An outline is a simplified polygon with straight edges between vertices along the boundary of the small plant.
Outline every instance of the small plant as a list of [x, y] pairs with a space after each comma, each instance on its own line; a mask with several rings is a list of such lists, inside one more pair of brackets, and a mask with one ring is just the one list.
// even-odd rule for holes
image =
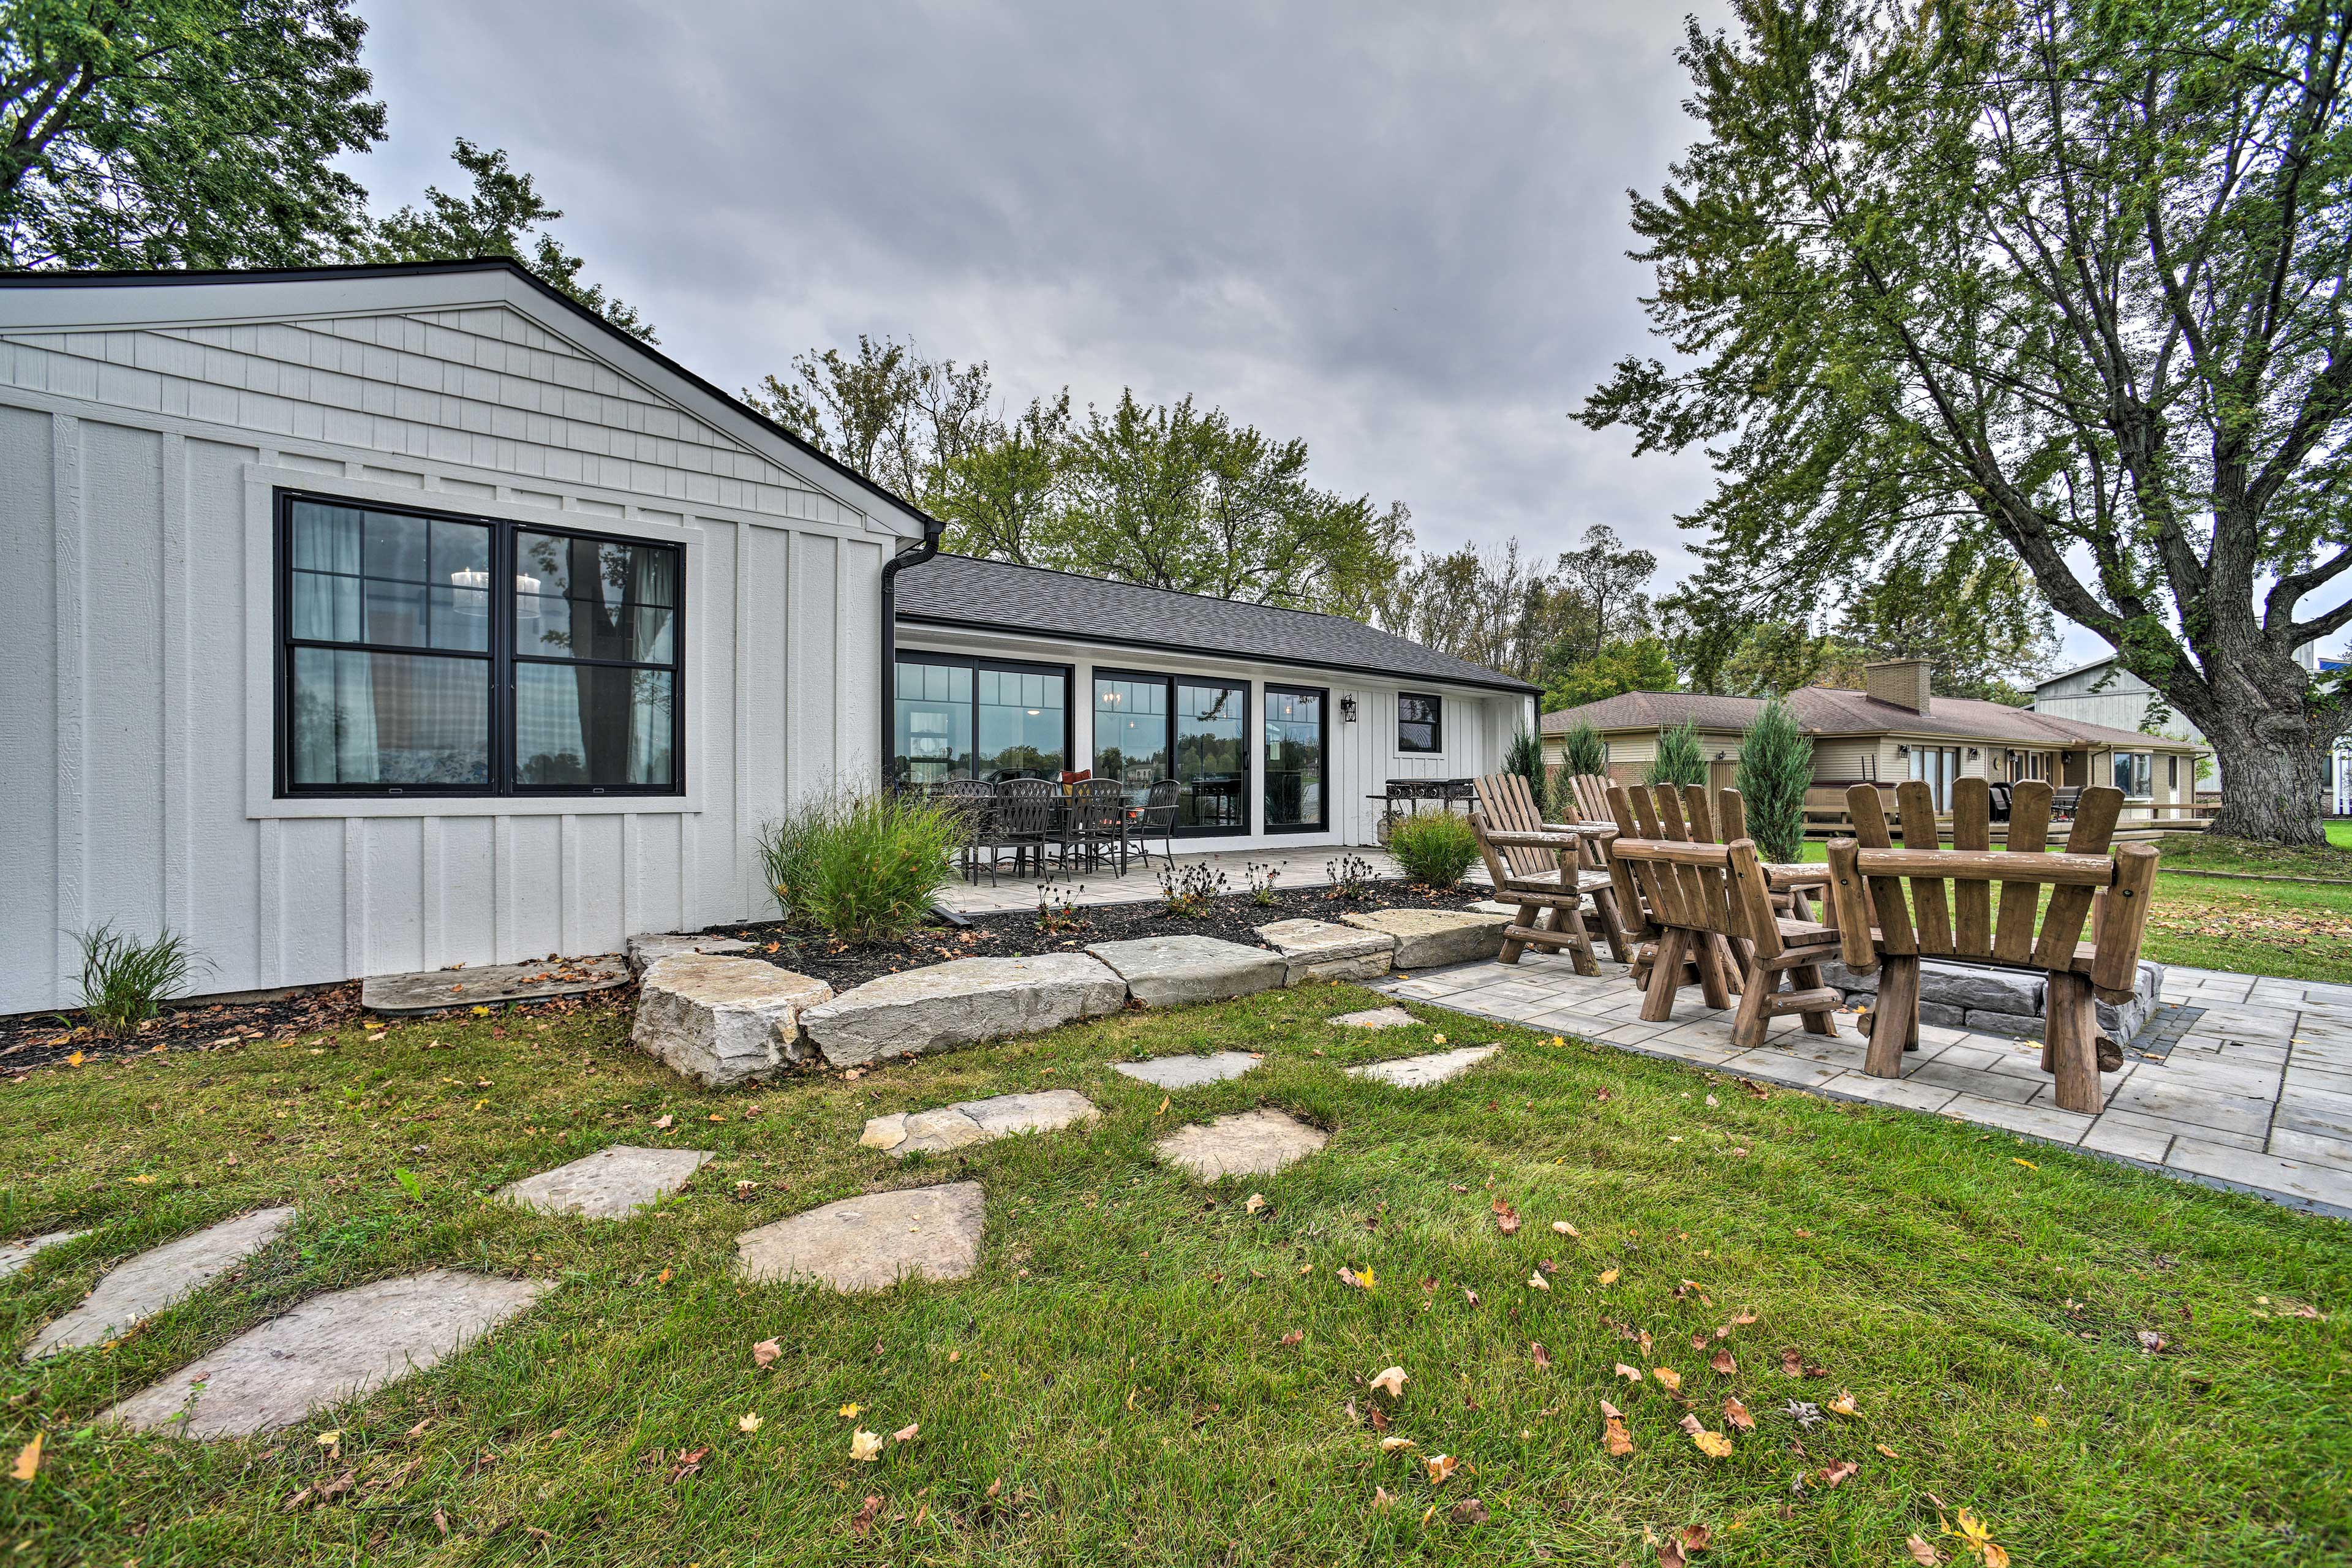
[[1686, 721], [1681, 725], [1660, 731], [1655, 754], [1643, 775], [1645, 784], [1703, 785], [1707, 782], [1708, 766], [1693, 722]]
[[1327, 877], [1330, 885], [1327, 896], [1333, 899], [1357, 900], [1370, 897], [1375, 879], [1375, 868], [1367, 859], [1352, 853], [1327, 864]]
[[1454, 888], [1479, 856], [1476, 835], [1467, 820], [1449, 811], [1411, 816], [1397, 824], [1387, 847], [1409, 879], [1435, 891]]
[[1163, 866], [1158, 875], [1167, 914], [1190, 918], [1202, 918], [1210, 914], [1213, 900], [1225, 891], [1229, 880], [1223, 871], [1213, 871], [1205, 862], [1195, 862], [1178, 869]]
[[1275, 888], [1279, 873], [1276, 868], [1271, 864], [1250, 862], [1245, 865], [1245, 883], [1254, 904], [1262, 907], [1271, 907], [1276, 901]]
[[395, 1167], [393, 1174], [401, 1190], [412, 1203], [420, 1203], [424, 1200], [425, 1189], [423, 1179], [415, 1173], [406, 1168]]
[[167, 927], [149, 942], [117, 931], [110, 921], [75, 936], [81, 953], [80, 1005], [92, 1027], [115, 1039], [127, 1038], [160, 1012], [162, 1003], [184, 993], [193, 974], [209, 963], [183, 939]]
[[1035, 927], [1041, 933], [1056, 934], [1082, 930], [1087, 922], [1076, 913], [1078, 898], [1084, 894], [1083, 885], [1074, 888], [1057, 888], [1051, 876], [1040, 886]]
[[1562, 736], [1562, 772], [1567, 774], [1605, 774], [1607, 768], [1607, 743], [1589, 721], [1580, 721]]
[[1812, 774], [1812, 744], [1781, 699], [1775, 697], [1767, 701], [1743, 737], [1736, 780], [1745, 810], [1748, 831], [1763, 859], [1772, 862], [1795, 862], [1802, 852], [1804, 832], [1804, 803]]
[[759, 830], [758, 840], [772, 892], [785, 920], [815, 925], [835, 937], [856, 944], [887, 941], [902, 935], [924, 921], [937, 890], [951, 880], [963, 829], [953, 805], [908, 794], [840, 793], [810, 797]]

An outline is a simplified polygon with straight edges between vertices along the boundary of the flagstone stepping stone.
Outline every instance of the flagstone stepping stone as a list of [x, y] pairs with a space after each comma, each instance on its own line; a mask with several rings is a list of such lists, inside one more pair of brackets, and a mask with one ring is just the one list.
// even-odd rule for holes
[[1285, 985], [1289, 966], [1283, 957], [1266, 950], [1200, 935], [1180, 935], [1090, 944], [1086, 951], [1118, 974], [1136, 1001], [1150, 1006], [1182, 1006], [1242, 996]]
[[1018, 1035], [1045, 1032], [1077, 1020], [1114, 1013], [1126, 1004], [1128, 986], [1104, 964], [1077, 952], [1027, 956], [964, 958], [880, 977], [802, 1012], [801, 1026], [830, 1064], [859, 1067], [884, 1057], [909, 1056]]
[[909, 1277], [944, 1282], [966, 1279], [976, 1269], [984, 1224], [984, 1196], [979, 1183], [962, 1182], [865, 1195], [840, 1201], [740, 1235], [736, 1241], [745, 1279], [764, 1284], [813, 1279], [844, 1292], [877, 1291]]
[[1419, 1026], [1423, 1022], [1401, 1006], [1391, 1005], [1335, 1016], [1326, 1021], [1331, 1025], [1376, 1030]]
[[205, 1286], [220, 1274], [269, 1245], [295, 1221], [296, 1208], [283, 1205], [239, 1215], [139, 1254], [110, 1271], [79, 1306], [57, 1319], [37, 1336], [23, 1356], [27, 1363], [61, 1351], [100, 1345]]
[[1349, 1076], [1376, 1079], [1400, 1088], [1413, 1089], [1427, 1087], [1458, 1076], [1502, 1049], [1497, 1044], [1458, 1048], [1359, 1066], [1346, 1069]]
[[761, 1080], [811, 1054], [801, 1037], [800, 1016], [834, 994], [826, 984], [757, 959], [685, 952], [656, 960], [644, 973], [633, 1034], [635, 1044], [683, 1075], [713, 1088]]
[[0, 1246], [0, 1279], [15, 1274], [26, 1268], [36, 1255], [48, 1247], [77, 1239], [89, 1233], [82, 1230], [53, 1232], [27, 1238], [24, 1241]]
[[902, 1157], [919, 1152], [942, 1152], [1022, 1132], [1049, 1131], [1099, 1117], [1098, 1109], [1075, 1090], [1056, 1089], [961, 1102], [928, 1110], [898, 1113], [872, 1119], [866, 1123], [859, 1143]]
[[1414, 970], [1491, 959], [1499, 954], [1512, 916], [1462, 910], [1394, 909], [1345, 914], [1342, 922], [1365, 930], [1385, 932], [1397, 940], [1391, 961], [1394, 970]]
[[1285, 985], [1295, 986], [1309, 980], [1343, 981], [1370, 978], [1388, 973], [1396, 941], [1386, 933], [1308, 919], [1296, 919], [1257, 927], [1255, 933], [1286, 960], [1287, 971]]
[[362, 980], [362, 1005], [367, 1011], [394, 1016], [425, 1014], [443, 1010], [583, 995], [625, 986], [633, 978], [626, 961], [619, 955], [601, 955], [373, 976]]
[[504, 1279], [436, 1269], [422, 1274], [383, 1280], [311, 1299], [113, 1406], [99, 1422], [195, 1438], [240, 1437], [272, 1431], [300, 1421], [320, 1407], [374, 1390], [411, 1372], [427, 1369], [529, 1307], [553, 1286], [551, 1281]]
[[630, 969], [638, 973], [663, 958], [689, 953], [725, 955], [750, 953], [753, 945], [743, 940], [720, 936], [683, 933], [644, 933], [627, 938], [626, 957]]
[[541, 1213], [602, 1219], [625, 1219], [682, 1186], [714, 1153], [692, 1149], [614, 1146], [518, 1181], [500, 1190], [499, 1196]]
[[1113, 1070], [1128, 1077], [1167, 1089], [1188, 1088], [1234, 1079], [1259, 1066], [1262, 1058], [1252, 1054], [1228, 1051], [1209, 1055], [1180, 1054], [1137, 1062], [1113, 1063]]
[[1324, 1147], [1330, 1136], [1276, 1110], [1263, 1110], [1224, 1116], [1204, 1125], [1187, 1126], [1159, 1141], [1154, 1149], [1160, 1157], [1208, 1183], [1227, 1175], [1269, 1174]]

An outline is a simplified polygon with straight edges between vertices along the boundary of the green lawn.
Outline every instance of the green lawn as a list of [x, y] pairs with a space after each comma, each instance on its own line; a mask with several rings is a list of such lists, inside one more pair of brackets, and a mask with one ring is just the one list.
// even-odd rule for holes
[[[46, 1436], [37, 1479], [0, 1483], [0, 1539], [30, 1561], [116, 1563], [1656, 1563], [1654, 1537], [1704, 1525], [1715, 1542], [1702, 1564], [1903, 1564], [1914, 1532], [1970, 1563], [1937, 1525], [1969, 1509], [2019, 1563], [2339, 1563], [2352, 1549], [2346, 1227], [1948, 1121], [1822, 1101], [1423, 1010], [1430, 1029], [1344, 1036], [1319, 1020], [1375, 998], [1335, 986], [1102, 1022], [848, 1079], [812, 1074], [751, 1094], [697, 1091], [631, 1050], [623, 1013], [434, 1021], [294, 1044], [45, 1071], [5, 1090], [5, 1235], [96, 1226], [0, 1288], [7, 1447]], [[436, 1265], [550, 1277], [562, 1287], [486, 1346], [272, 1438], [208, 1446], [91, 1432], [97, 1411], [317, 1291]], [[880, 1184], [983, 1182], [990, 1224], [977, 1278], [859, 1299], [738, 1283], [730, 1268], [737, 1232]], [[88, 1288], [103, 1262], [248, 1207], [291, 1200], [303, 1213], [289, 1238], [116, 1347], [24, 1368], [12, 1349]], [[676, 1140], [719, 1152], [688, 1192], [630, 1224], [557, 1221], [484, 1202], [498, 1184], [614, 1142]], [[1096, 1126], [898, 1165], [855, 1143], [868, 1115], [1048, 1086], [1080, 1089], [1106, 1111]], [[1330, 1129], [1328, 1149], [1280, 1175], [1204, 1189], [1152, 1161], [1149, 1143], [1172, 1126], [1264, 1102]], [[1437, 1031], [1510, 1047], [1468, 1079], [1415, 1095], [1344, 1078], [1345, 1062], [1430, 1048]], [[1108, 1071], [1111, 1059], [1224, 1047], [1267, 1054], [1245, 1079], [1170, 1096]], [[1660, 1366], [1710, 1434], [1733, 1394], [1754, 1415], [1722, 1459], [1693, 1445]], [[1851, 1392], [1855, 1414], [1799, 1430], [1782, 1407]], [[850, 1433], [920, 1428], [870, 1466], [849, 1461]], [[1622, 1407], [1633, 1452], [1605, 1451], [1601, 1401]], [[324, 1506], [288, 1500], [349, 1470], [356, 1484]], [[1412, 1379], [1392, 1405], [1368, 1381], [1393, 1364]], [[1414, 1447], [1384, 1456], [1371, 1412]], [[1441, 1453], [1461, 1469], [1433, 1489], [1423, 1461]], [[772, 1335], [786, 1353], [761, 1372], [751, 1348]], [[1784, 1347], [1826, 1375], [1783, 1376]]]

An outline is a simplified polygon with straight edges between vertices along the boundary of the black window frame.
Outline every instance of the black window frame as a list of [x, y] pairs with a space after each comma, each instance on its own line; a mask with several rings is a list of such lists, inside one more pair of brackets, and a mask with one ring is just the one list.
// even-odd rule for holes
[[[411, 503], [365, 500], [327, 491], [279, 487], [274, 490], [273, 609], [275, 617], [274, 794], [278, 799], [538, 798], [680, 797], [688, 792], [686, 743], [688, 552], [678, 542], [570, 524], [569, 518], [505, 518]], [[483, 526], [490, 531], [489, 580], [504, 589], [489, 593], [489, 630], [486, 652], [296, 637], [292, 635], [293, 516], [298, 502]], [[477, 660], [488, 665], [488, 784], [298, 784], [291, 778], [293, 663], [299, 647]], [[515, 640], [516, 535], [522, 531], [667, 550], [676, 558], [670, 658], [667, 666], [638, 660], [558, 658], [519, 653]], [[668, 670], [671, 677], [671, 779], [667, 784], [533, 784], [517, 782], [515, 669], [519, 663]]]
[[973, 756], [976, 769], [979, 756], [978, 673], [984, 668], [1001, 672], [1057, 674], [1062, 679], [1065, 695], [1062, 743], [1063, 773], [1074, 771], [1075, 752], [1075, 665], [1049, 661], [1025, 660], [900, 647], [895, 648], [890, 685], [893, 753], [888, 762], [894, 785], [903, 784], [896, 776], [897, 664], [929, 664], [971, 670], [974, 677], [971, 703]]
[[[1396, 750], [1399, 754], [1427, 755], [1442, 755], [1444, 750], [1444, 698], [1437, 694], [1401, 690], [1398, 694]], [[1404, 704], [1408, 700], [1428, 702], [1431, 706], [1429, 722], [1433, 742], [1425, 747], [1406, 744]]]
[[1260, 737], [1260, 777], [1257, 784], [1265, 834], [1319, 833], [1330, 831], [1332, 783], [1331, 774], [1331, 699], [1329, 688], [1291, 683], [1265, 682], [1259, 724], [1262, 731], [1276, 696], [1317, 698], [1318, 702], [1319, 753], [1323, 777], [1320, 794], [1321, 816], [1314, 822], [1277, 825], [1272, 820], [1265, 795], [1267, 785], [1273, 775], [1263, 732]]
[[1168, 742], [1168, 777], [1179, 779], [1181, 802], [1181, 775], [1178, 770], [1178, 712], [1174, 689], [1181, 684], [1211, 685], [1241, 691], [1242, 780], [1243, 820], [1237, 826], [1214, 827], [1187, 826], [1180, 822], [1172, 828], [1172, 837], [1192, 838], [1246, 837], [1254, 831], [1252, 824], [1260, 813], [1251, 805], [1253, 784], [1262, 788], [1263, 765], [1252, 768], [1252, 757], [1262, 752], [1262, 744], [1253, 746], [1255, 703], [1255, 684], [1249, 678], [1140, 670], [1097, 665], [1091, 668], [1088, 694], [1090, 726], [1089, 770], [1096, 761], [1091, 729], [1097, 697], [1091, 682], [1106, 679], [1160, 685], [1167, 689]]

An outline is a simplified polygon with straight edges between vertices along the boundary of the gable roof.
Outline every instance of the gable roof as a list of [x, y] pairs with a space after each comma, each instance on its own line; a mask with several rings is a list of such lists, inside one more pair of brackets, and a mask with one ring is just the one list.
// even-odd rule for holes
[[1345, 617], [1212, 597], [944, 552], [904, 570], [896, 580], [896, 614], [898, 621], [1029, 633], [1089, 643], [1171, 652], [1223, 655], [1267, 662], [1476, 687], [1517, 693], [1536, 693], [1539, 688]]
[[[883, 487], [573, 300], [509, 257], [489, 257], [435, 261], [303, 268], [167, 270], [69, 270], [0, 272], [0, 331], [52, 331], [133, 326], [153, 318], [155, 311], [129, 301], [139, 289], [170, 288], [184, 304], [173, 319], [254, 321], [279, 315], [273, 301], [256, 310], [253, 296], [267, 287], [319, 286], [310, 314], [360, 312], [388, 308], [446, 309], [496, 301], [514, 309], [583, 347], [592, 342], [599, 358], [642, 384], [683, 405], [696, 405], [731, 437], [830, 490], [855, 489], [855, 510], [908, 539], [939, 531], [942, 525]], [[415, 279], [416, 299], [393, 301], [386, 285]], [[49, 303], [51, 293], [73, 296], [71, 305]]]
[[[2190, 749], [2192, 742], [2077, 721], [1987, 700], [1937, 696], [1926, 714], [1851, 689], [1810, 686], [1789, 692], [1786, 700], [1802, 729], [1814, 736], [1916, 734], [2057, 748], [2085, 745], [2126, 746], [2135, 749]], [[1603, 732], [1664, 728], [1690, 721], [1704, 731], [1746, 730], [1764, 705], [1763, 699], [1682, 692], [1631, 692], [1542, 716], [1540, 727], [1544, 735], [1561, 735], [1580, 721]]]

